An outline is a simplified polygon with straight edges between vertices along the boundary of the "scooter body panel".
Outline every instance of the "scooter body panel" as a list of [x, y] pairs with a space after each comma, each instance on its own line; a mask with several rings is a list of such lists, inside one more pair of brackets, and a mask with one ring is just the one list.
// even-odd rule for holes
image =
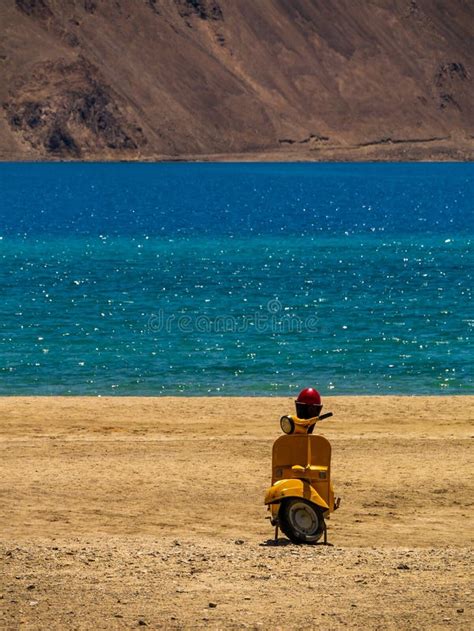
[[301, 479], [284, 479], [276, 482], [267, 492], [265, 498], [265, 505], [272, 505], [272, 514], [278, 512], [278, 504], [284, 499], [297, 497], [305, 499], [324, 509], [326, 511], [330, 509], [327, 503], [309, 482]]
[[[279, 496], [284, 489], [304, 489], [304, 491], [299, 490], [291, 496], [304, 498], [313, 501], [310, 497], [313, 494], [315, 504], [332, 512], [334, 508], [334, 494], [331, 481], [331, 445], [325, 437], [318, 435], [285, 435], [278, 438], [273, 445], [272, 460], [272, 486], [266, 496], [275, 498], [264, 503], [268, 504], [280, 501], [285, 497], [290, 497], [290, 495]], [[285, 485], [281, 486], [281, 481], [286, 481]], [[291, 487], [292, 482], [298, 483]]]

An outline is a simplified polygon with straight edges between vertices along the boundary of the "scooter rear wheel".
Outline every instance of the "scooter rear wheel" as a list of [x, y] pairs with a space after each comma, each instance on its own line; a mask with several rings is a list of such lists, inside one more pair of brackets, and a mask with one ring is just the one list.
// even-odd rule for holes
[[292, 542], [297, 544], [304, 543], [316, 543], [323, 535], [325, 526], [323, 513], [313, 504], [303, 499], [297, 498], [289, 498], [281, 503], [280, 509], [278, 515], [279, 524], [282, 531]]

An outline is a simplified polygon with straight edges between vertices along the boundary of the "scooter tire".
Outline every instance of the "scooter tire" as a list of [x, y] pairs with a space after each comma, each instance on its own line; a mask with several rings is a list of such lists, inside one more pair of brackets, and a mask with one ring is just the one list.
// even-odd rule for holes
[[[278, 518], [280, 529], [287, 537], [291, 541], [296, 544], [303, 544], [301, 543], [313, 544], [317, 543], [324, 533], [325, 525], [323, 512], [312, 503], [300, 498], [288, 498], [281, 503]], [[299, 527], [309, 522], [310, 524], [309, 528]]]

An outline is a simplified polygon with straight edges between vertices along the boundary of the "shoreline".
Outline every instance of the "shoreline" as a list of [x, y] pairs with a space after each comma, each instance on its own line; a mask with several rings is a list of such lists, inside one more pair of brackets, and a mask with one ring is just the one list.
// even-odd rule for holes
[[297, 140], [289, 147], [269, 147], [237, 152], [221, 153], [183, 154], [178, 155], [168, 154], [139, 154], [135, 155], [105, 152], [99, 155], [85, 155], [78, 159], [39, 155], [35, 156], [28, 152], [15, 155], [0, 153], [0, 163], [18, 162], [47, 163], [92, 163], [96, 162], [151, 163], [174, 163], [185, 162], [208, 163], [227, 163], [231, 162], [244, 163], [260, 162], [267, 163], [277, 163], [326, 162], [331, 163], [398, 162], [417, 163], [424, 162], [445, 163], [474, 161], [474, 138], [460, 139], [396, 139], [384, 138], [369, 140], [356, 144], [301, 147]]
[[[254, 395], [250, 394], [236, 395], [191, 395], [187, 394], [167, 395], [131, 395], [121, 394], [91, 395], [73, 394], [61, 395], [49, 394], [39, 395], [35, 394], [31, 395], [14, 394], [8, 395], [0, 394], [0, 414], [5, 401], [15, 401], [19, 403], [30, 403], [37, 399], [41, 401], [69, 401], [73, 400], [93, 403], [99, 400], [103, 402], [114, 402], [118, 400], [134, 402], [182, 402], [188, 399], [206, 401], [210, 402], [215, 401], [224, 402], [228, 400], [245, 402], [249, 401], [254, 402], [259, 400], [272, 403], [293, 402], [298, 393], [290, 395]], [[381, 399], [386, 401], [399, 399], [403, 400], [464, 399], [474, 406], [474, 394], [447, 393], [433, 394], [398, 394], [394, 393], [372, 394], [327, 394], [320, 388], [321, 395], [324, 402], [330, 401], [336, 403], [340, 400], [368, 400]]]

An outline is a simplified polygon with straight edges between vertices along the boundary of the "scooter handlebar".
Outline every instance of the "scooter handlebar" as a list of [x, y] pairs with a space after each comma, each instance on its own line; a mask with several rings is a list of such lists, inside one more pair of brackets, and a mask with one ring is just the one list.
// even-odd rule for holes
[[331, 412], [329, 412], [324, 414], [320, 416], [319, 415], [318, 421], [324, 420], [328, 418], [333, 416], [333, 413]]

